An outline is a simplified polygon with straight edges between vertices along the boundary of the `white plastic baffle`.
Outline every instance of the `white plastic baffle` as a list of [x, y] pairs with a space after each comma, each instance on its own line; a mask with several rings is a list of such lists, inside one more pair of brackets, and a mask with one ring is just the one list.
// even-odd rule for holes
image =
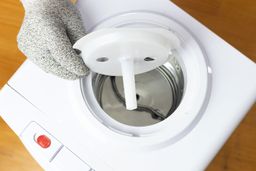
[[105, 75], [114, 76], [123, 76], [124, 92], [127, 110], [133, 110], [137, 108], [135, 80], [135, 74], [138, 74], [150, 71], [158, 67], [166, 62], [172, 53], [172, 50], [178, 47], [180, 43], [179, 39], [177, 38], [175, 34], [167, 30], [160, 28], [111, 28], [107, 29], [103, 29], [92, 32], [88, 34], [76, 42], [73, 47], [81, 51], [81, 56], [88, 67], [94, 72]]

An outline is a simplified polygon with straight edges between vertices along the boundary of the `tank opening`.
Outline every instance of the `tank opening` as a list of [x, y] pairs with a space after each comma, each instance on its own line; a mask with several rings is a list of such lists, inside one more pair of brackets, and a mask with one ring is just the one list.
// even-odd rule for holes
[[174, 111], [176, 110], [180, 103], [183, 95], [184, 85], [184, 81], [183, 72], [180, 66], [177, 68], [178, 63], [173, 56], [167, 63], [154, 70], [145, 73], [139, 74], [135, 76], [136, 88], [136, 97], [138, 104], [138, 108], [132, 111], [126, 110], [125, 103], [123, 88], [123, 84], [122, 77], [109, 76], [98, 74], [94, 74], [92, 84], [94, 90], [94, 94], [98, 103], [105, 113], [115, 120], [121, 123], [132, 126], [147, 126], [155, 124], [160, 122], [171, 116]]

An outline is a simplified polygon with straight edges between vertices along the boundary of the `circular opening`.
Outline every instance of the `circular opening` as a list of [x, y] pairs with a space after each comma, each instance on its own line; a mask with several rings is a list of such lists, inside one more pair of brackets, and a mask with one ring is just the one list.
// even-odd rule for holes
[[154, 61], [155, 59], [150, 57], [146, 57], [145, 59], [144, 57], [144, 61], [150, 62], [148, 61]]
[[107, 57], [99, 57], [101, 58], [97, 58], [96, 61], [101, 62], [105, 62], [109, 60]]
[[[90, 112], [80, 113], [86, 121], [91, 114], [98, 120], [99, 124], [103, 124], [107, 129], [123, 135], [138, 137], [155, 135], [150, 138], [150, 143], [154, 144], [159, 141], [163, 142], [165, 140], [169, 143], [175, 142], [190, 132], [200, 119], [204, 113], [205, 107], [207, 105], [210, 92], [210, 88], [211, 76], [208, 75], [207, 68], [208, 63], [204, 54], [198, 43], [188, 31], [188, 30], [171, 18], [154, 13], [141, 11], [134, 11], [136, 12], [119, 14], [101, 22], [92, 29], [96, 30], [106, 28], [117, 28], [128, 27], [132, 28], [153, 27], [160, 27], [174, 32], [181, 41], [183, 45], [179, 48], [173, 51], [173, 57], [174, 55], [179, 63], [178, 66], [170, 60], [165, 64], [164, 63], [163, 68], [169, 70], [167, 73], [172, 73], [173, 83], [171, 84], [177, 94], [173, 96], [173, 99], [177, 99], [178, 104], [173, 112], [165, 122], [157, 121], [155, 125], [144, 127], [133, 127], [134, 123], [130, 124], [124, 124], [113, 117], [111, 115], [96, 99], [97, 93], [96, 83], [101, 76], [94, 73], [92, 73], [87, 77], [83, 77], [80, 81], [80, 87], [84, 102], [89, 110]], [[141, 98], [137, 101], [141, 101], [143, 96], [140, 92], [137, 92]], [[162, 77], [167, 72], [163, 72]], [[163, 91], [159, 89], [153, 91]], [[176, 106], [172, 104], [168, 106]]]
[[171, 57], [169, 61], [163, 65], [156, 69], [145, 73], [139, 74], [135, 76], [136, 86], [136, 97], [138, 105], [137, 109], [131, 111], [126, 109], [125, 102], [122, 77], [107, 76], [95, 73], [92, 79], [92, 85], [95, 97], [99, 105], [105, 113], [105, 114], [110, 116], [113, 119], [123, 124], [131, 126], [147, 126], [155, 124], [160, 122], [171, 116], [176, 109], [179, 105], [181, 101], [183, 95], [184, 83], [183, 73], [181, 68], [177, 66], [177, 62], [175, 58]]

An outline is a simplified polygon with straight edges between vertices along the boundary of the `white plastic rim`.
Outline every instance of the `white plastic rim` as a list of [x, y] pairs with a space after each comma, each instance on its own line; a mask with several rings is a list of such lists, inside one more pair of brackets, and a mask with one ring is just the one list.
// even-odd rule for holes
[[117, 122], [109, 116], [102, 110], [93, 94], [92, 84], [91, 79], [92, 75], [87, 77], [86, 88], [90, 100], [84, 100], [79, 90], [80, 86], [77, 82], [75, 86], [76, 98], [81, 107], [86, 111], [90, 110], [92, 114], [81, 112], [78, 115], [80, 120], [89, 120], [95, 125], [95, 129], [101, 129], [102, 135], [100, 136], [107, 136], [108, 142], [117, 146], [121, 142], [128, 147], [139, 149], [149, 149], [161, 148], [167, 145], [174, 143], [191, 131], [201, 118], [208, 103], [208, 99], [210, 95], [211, 81], [208, 68], [210, 68], [205, 55], [195, 38], [182, 26], [174, 20], [165, 16], [153, 13], [145, 12], [133, 12], [119, 15], [104, 21], [97, 25], [94, 29], [110, 28], [117, 27], [130, 27], [153, 26], [167, 29], [177, 35], [181, 42], [181, 47], [175, 50], [179, 57], [177, 59], [182, 68], [185, 81], [185, 88], [183, 98], [180, 104], [173, 114], [163, 121], [154, 125], [143, 127], [136, 127], [130, 126]]

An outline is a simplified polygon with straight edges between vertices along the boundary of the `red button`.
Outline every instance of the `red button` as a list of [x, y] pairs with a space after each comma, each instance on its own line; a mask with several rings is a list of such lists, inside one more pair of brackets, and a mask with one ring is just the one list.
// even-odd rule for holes
[[51, 144], [51, 140], [45, 135], [40, 135], [37, 139], [36, 141], [38, 145], [39, 145], [43, 148], [48, 148]]

